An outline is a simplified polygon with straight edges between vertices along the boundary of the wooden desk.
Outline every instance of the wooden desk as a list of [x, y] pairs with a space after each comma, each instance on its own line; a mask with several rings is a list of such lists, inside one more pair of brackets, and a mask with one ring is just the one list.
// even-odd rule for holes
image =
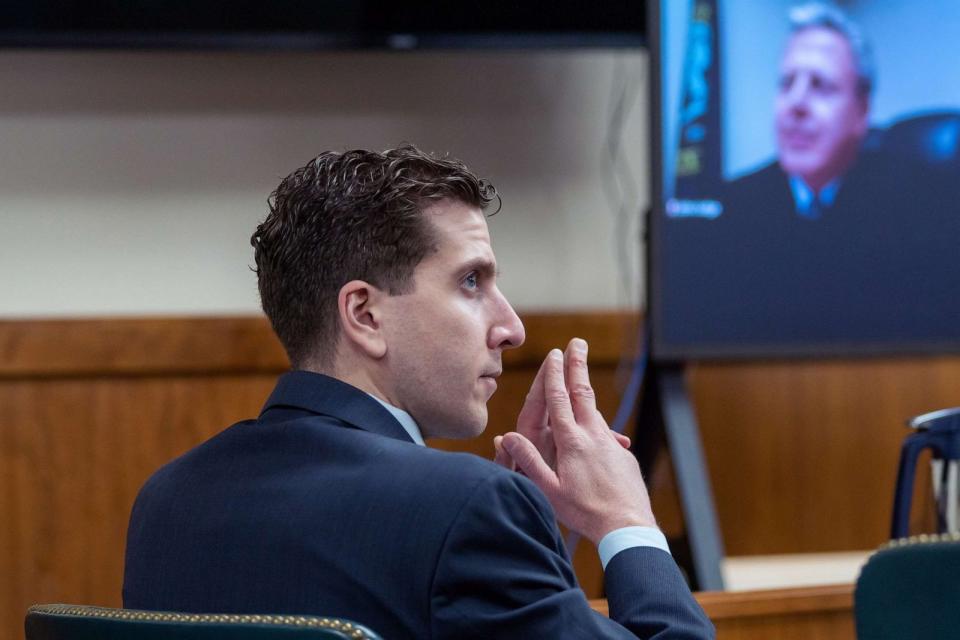
[[[701, 592], [694, 595], [716, 626], [718, 640], [856, 640], [853, 613], [853, 585], [830, 585], [830, 586], [738, 592]], [[591, 607], [606, 615], [608, 611], [606, 600], [592, 600]]]

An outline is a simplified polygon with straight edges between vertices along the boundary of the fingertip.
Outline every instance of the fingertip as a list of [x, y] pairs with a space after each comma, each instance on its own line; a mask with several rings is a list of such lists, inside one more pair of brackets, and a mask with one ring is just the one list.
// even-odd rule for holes
[[582, 366], [586, 365], [587, 355], [587, 344], [585, 340], [581, 338], [575, 337], [570, 340], [564, 353], [565, 365], [569, 368], [576, 366]]
[[563, 376], [567, 365], [565, 353], [558, 349], [551, 349], [546, 360], [546, 365], [545, 369], [547, 369], [546, 375], [548, 379], [553, 374], [560, 374]]
[[519, 444], [519, 440], [522, 436], [515, 432], [509, 432], [499, 437], [501, 446], [508, 450], [512, 449]]
[[501, 445], [506, 452], [516, 459], [517, 455], [521, 455], [527, 444], [533, 445], [523, 434], [516, 432], [509, 432], [504, 434], [501, 440]]
[[549, 353], [545, 361], [544, 384], [546, 390], [557, 385], [563, 385], [566, 377], [566, 371], [567, 363], [563, 352], [558, 349], [552, 349]]
[[572, 341], [572, 345], [574, 350], [586, 356], [588, 349], [588, 343], [584, 339], [578, 338], [574, 338]]

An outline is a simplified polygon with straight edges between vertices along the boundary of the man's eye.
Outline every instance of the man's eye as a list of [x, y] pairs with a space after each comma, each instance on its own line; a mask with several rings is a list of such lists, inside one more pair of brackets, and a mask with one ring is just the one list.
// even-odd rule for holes
[[469, 289], [476, 289], [479, 285], [478, 278], [476, 273], [472, 273], [466, 277], [463, 282], [464, 286]]
[[827, 95], [835, 93], [838, 91], [838, 87], [837, 83], [829, 79], [818, 76], [814, 76], [811, 81], [811, 89], [820, 94]]

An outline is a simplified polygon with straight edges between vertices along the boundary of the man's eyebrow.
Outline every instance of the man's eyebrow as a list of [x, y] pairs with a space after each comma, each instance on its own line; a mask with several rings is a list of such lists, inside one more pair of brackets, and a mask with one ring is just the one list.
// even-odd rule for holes
[[500, 271], [495, 262], [487, 258], [479, 257], [468, 261], [461, 267], [461, 272], [478, 272], [487, 277], [495, 277], [499, 275]]

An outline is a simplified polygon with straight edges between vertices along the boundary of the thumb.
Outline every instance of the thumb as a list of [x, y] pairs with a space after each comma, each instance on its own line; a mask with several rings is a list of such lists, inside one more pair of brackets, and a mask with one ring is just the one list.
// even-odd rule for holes
[[535, 446], [524, 436], [515, 432], [511, 432], [504, 435], [500, 444], [513, 460], [518, 470], [522, 472], [547, 495], [555, 493], [559, 483], [556, 475], [543, 458]]
[[494, 437], [494, 441], [495, 453], [494, 462], [510, 470], [515, 470], [515, 465], [509, 453], [503, 448], [502, 444], [503, 436], [499, 435]]
[[629, 450], [631, 446], [631, 441], [629, 437], [623, 434], [614, 431], [613, 433], [616, 440], [623, 448]]

